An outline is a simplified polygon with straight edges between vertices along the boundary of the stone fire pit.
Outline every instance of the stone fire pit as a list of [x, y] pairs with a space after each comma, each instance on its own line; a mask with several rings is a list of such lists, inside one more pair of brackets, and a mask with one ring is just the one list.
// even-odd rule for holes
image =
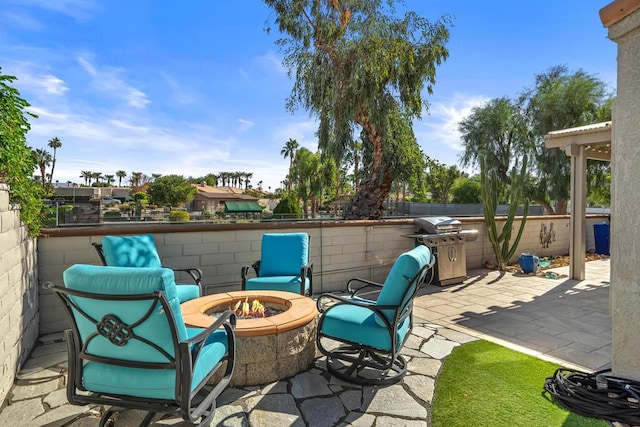
[[183, 303], [181, 309], [186, 324], [191, 326], [205, 328], [212, 324], [216, 317], [208, 313], [216, 311], [223, 311], [239, 301], [258, 299], [264, 304], [276, 306], [284, 311], [266, 318], [238, 319], [235, 331], [236, 341], [236, 362], [231, 382], [233, 386], [257, 385], [272, 382], [291, 376], [308, 369], [316, 356], [315, 340], [317, 328], [317, 315], [316, 304], [312, 299], [293, 293], [277, 291], [237, 291], [206, 296]]

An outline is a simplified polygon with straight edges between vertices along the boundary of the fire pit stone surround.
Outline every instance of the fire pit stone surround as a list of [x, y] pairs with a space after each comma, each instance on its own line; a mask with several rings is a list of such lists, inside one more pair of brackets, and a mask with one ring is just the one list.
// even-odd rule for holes
[[275, 291], [238, 291], [205, 296], [183, 303], [181, 307], [185, 323], [191, 326], [206, 328], [213, 322], [214, 317], [208, 313], [220, 309], [224, 310], [240, 300], [258, 298], [263, 304], [270, 303], [281, 305], [287, 308], [284, 312], [264, 318], [238, 319], [235, 332], [236, 338], [236, 363], [230, 385], [240, 386], [264, 384], [292, 376], [309, 368], [316, 356], [315, 336], [317, 329], [317, 311], [315, 303], [312, 299], [294, 293]]

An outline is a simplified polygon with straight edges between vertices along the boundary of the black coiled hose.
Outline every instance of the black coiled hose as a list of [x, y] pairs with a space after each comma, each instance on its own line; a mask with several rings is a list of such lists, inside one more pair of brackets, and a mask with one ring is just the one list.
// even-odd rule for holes
[[544, 389], [555, 398], [556, 402], [571, 411], [584, 416], [604, 419], [610, 421], [616, 421], [633, 426], [640, 426], [640, 382], [605, 374], [611, 370], [605, 370], [592, 373], [587, 373], [563, 368], [556, 370], [553, 376], [545, 379]]

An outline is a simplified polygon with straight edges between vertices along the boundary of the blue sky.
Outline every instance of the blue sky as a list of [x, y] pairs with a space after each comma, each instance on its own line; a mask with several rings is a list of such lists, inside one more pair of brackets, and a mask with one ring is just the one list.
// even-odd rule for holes
[[[306, 111], [288, 112], [284, 105], [293, 85], [281, 63], [282, 53], [274, 43], [278, 36], [263, 30], [273, 16], [263, 2], [256, 0], [225, 1], [201, 0], [0, 0], [0, 65], [3, 73], [19, 77], [15, 85], [40, 118], [32, 120], [27, 142], [34, 148], [47, 148], [47, 141], [56, 135], [62, 141], [53, 180], [82, 182], [78, 175], [84, 170], [112, 174], [119, 171], [199, 176], [222, 171], [253, 172], [251, 184], [276, 189], [285, 178], [289, 162], [279, 154], [287, 139], [294, 138], [300, 145], [316, 151], [316, 122]], [[566, 65], [572, 72], [581, 69], [602, 79], [615, 91], [616, 73], [616, 48], [601, 23], [597, 12], [609, 2], [602, 0], [474, 1], [452, 0], [408, 0], [401, 9], [413, 10], [432, 21], [447, 13], [453, 19], [448, 60], [438, 68], [434, 95], [425, 97], [431, 107], [413, 127], [424, 153], [448, 165], [458, 164], [461, 143], [456, 124], [474, 107], [496, 97], [513, 96], [534, 84], [534, 76], [555, 65]]]

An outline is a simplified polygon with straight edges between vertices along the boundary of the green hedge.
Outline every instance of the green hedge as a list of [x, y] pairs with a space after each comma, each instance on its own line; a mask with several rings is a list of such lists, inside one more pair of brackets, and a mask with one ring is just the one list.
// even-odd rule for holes
[[188, 222], [190, 218], [190, 214], [186, 211], [180, 210], [175, 210], [170, 212], [169, 217], [169, 221], [172, 222]]

